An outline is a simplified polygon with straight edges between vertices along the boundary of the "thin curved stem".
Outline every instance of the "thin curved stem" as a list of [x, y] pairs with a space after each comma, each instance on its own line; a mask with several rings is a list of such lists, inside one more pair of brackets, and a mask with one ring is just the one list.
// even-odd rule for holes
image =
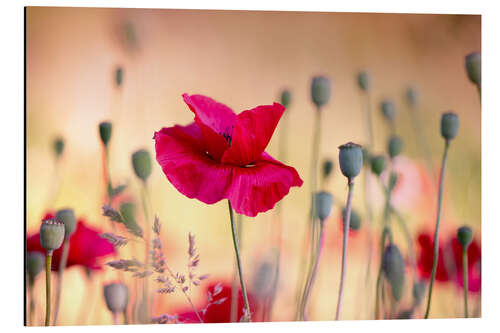
[[45, 266], [46, 272], [46, 311], [45, 322], [45, 326], [50, 326], [51, 308], [51, 273], [52, 255], [52, 251], [47, 251], [46, 256], [46, 268]]
[[350, 220], [352, 208], [352, 200], [354, 185], [354, 181], [350, 178], [348, 181], [348, 194], [346, 206], [346, 216], [344, 220], [343, 241], [342, 255], [341, 274], [336, 313], [335, 320], [340, 320], [340, 316], [342, 308], [343, 293], [344, 289], [346, 272], [347, 262], [347, 254], [348, 240]]
[[[147, 185], [146, 181], [141, 181], [141, 197], [144, 215], [145, 221], [146, 230], [145, 235], [145, 269], [148, 270], [150, 266], [150, 240], [151, 229], [150, 210], [151, 202], [149, 196]], [[149, 281], [148, 277], [145, 277], [143, 287], [143, 301], [145, 302], [147, 318], [151, 317], [150, 316], [152, 305], [152, 298], [150, 299], [149, 285]]]
[[433, 251], [434, 253], [432, 270], [429, 288], [427, 306], [424, 318], [427, 319], [429, 315], [430, 311], [431, 300], [434, 282], [436, 274], [438, 261], [439, 251], [439, 229], [441, 216], [442, 198], [443, 192], [445, 171], [448, 151], [449, 147], [449, 140], [445, 140], [445, 147], [443, 155], [440, 177], [438, 197], [438, 202], [436, 222], [435, 230], [434, 235], [434, 246]]
[[465, 318], [468, 318], [468, 262], [467, 249], [463, 249], [462, 253], [463, 273], [463, 288], [464, 296], [464, 312]]
[[56, 326], [57, 322], [60, 305], [62, 291], [63, 275], [65, 268], [66, 268], [69, 251], [69, 239], [65, 239], [63, 245], [62, 254], [59, 266], [58, 275], [58, 279], [56, 289], [56, 295], [54, 311], [53, 326]]
[[[235, 259], [234, 268], [232, 285], [231, 294], [231, 303], [230, 322], [237, 322], [238, 298], [238, 272], [237, 263]], [[236, 225], [237, 237], [241, 247], [242, 231], [242, 216], [240, 213], [237, 217]]]
[[390, 209], [390, 211], [397, 219], [406, 239], [408, 246], [408, 251], [410, 260], [410, 264], [412, 268], [412, 273], [414, 280], [416, 277], [416, 257], [410, 232], [409, 231], [407, 224], [404, 218], [398, 210], [396, 210], [391, 204]]
[[245, 284], [244, 282], [242, 268], [237, 236], [235, 228], [234, 216], [232, 207], [230, 202], [228, 199], [228, 205], [230, 217], [231, 226], [233, 242], [235, 253], [241, 288], [243, 296], [244, 302], [245, 312], [244, 310], [243, 320], [250, 322], [251, 320], [251, 314]]
[[[377, 275], [376, 289], [375, 306], [375, 319], [378, 319], [379, 315], [379, 306], [380, 290], [382, 279], [382, 264], [381, 262]], [[392, 234], [388, 226], [385, 226], [382, 232], [381, 239], [381, 259], [382, 257], [384, 252], [386, 239], [389, 239], [389, 242], [392, 243]]]

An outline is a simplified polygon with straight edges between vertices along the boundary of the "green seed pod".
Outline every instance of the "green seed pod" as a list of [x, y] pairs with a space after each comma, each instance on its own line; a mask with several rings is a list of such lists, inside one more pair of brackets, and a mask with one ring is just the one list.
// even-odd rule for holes
[[352, 142], [350, 142], [343, 145], [339, 146], [339, 162], [341, 170], [344, 176], [351, 179], [357, 176], [360, 172], [363, 165], [363, 155], [362, 151], [361, 146]]
[[141, 149], [132, 154], [132, 163], [134, 171], [136, 175], [140, 179], [145, 182], [151, 173], [152, 169], [152, 166], [150, 154], [147, 150]]
[[393, 171], [390, 173], [388, 185], [388, 190], [391, 191], [394, 189], [397, 183], [399, 176], [398, 178], [398, 174]]
[[405, 263], [402, 255], [400, 251], [397, 246], [393, 244], [389, 244], [385, 249], [382, 260], [382, 268], [384, 275], [388, 282], [391, 287], [392, 295], [398, 303], [401, 299], [404, 288], [404, 273]]
[[64, 143], [64, 139], [60, 137], [57, 137], [54, 141], [53, 145], [56, 156], [58, 159], [63, 153], [65, 144]]
[[75, 232], [77, 223], [75, 215], [73, 209], [62, 209], [56, 212], [56, 219], [64, 223], [65, 229], [65, 238], [68, 239]]
[[330, 98], [331, 92], [331, 82], [327, 77], [323, 76], [317, 76], [312, 78], [311, 92], [311, 96], [314, 104], [319, 108], [327, 104]]
[[475, 52], [468, 54], [465, 58], [465, 65], [467, 73], [469, 80], [479, 86], [481, 86], [481, 53], [479, 52]]
[[330, 193], [325, 191], [321, 191], [316, 193], [315, 196], [316, 214], [320, 221], [322, 221], [326, 220], [329, 216], [331, 214], [333, 202], [333, 197]]
[[406, 98], [407, 102], [410, 106], [414, 106], [417, 104], [418, 98], [418, 94], [415, 88], [413, 87], [409, 87], [406, 93]]
[[120, 66], [119, 65], [116, 69], [115, 74], [115, 82], [118, 88], [119, 87], [121, 86], [123, 81], [123, 77], [124, 73], [123, 72], [123, 68]]
[[458, 229], [457, 234], [458, 239], [461, 245], [464, 250], [467, 250], [472, 241], [473, 234], [471, 228], [467, 226], [463, 226]]
[[121, 283], [111, 283], [104, 286], [103, 291], [106, 304], [109, 310], [113, 313], [121, 313], [126, 310], [128, 304], [129, 298], [129, 292], [128, 288], [125, 284]]
[[285, 90], [282, 91], [281, 96], [281, 103], [287, 110], [289, 106], [290, 106], [292, 98], [291, 92], [290, 91], [285, 89]]
[[421, 303], [424, 297], [426, 289], [426, 285], [425, 281], [421, 280], [419, 280], [414, 283], [412, 292], [414, 301], [414, 305], [417, 306]]
[[385, 156], [381, 155], [378, 155], [371, 158], [371, 168], [372, 172], [378, 176], [380, 176], [385, 169], [386, 167], [386, 160]]
[[359, 71], [357, 78], [358, 84], [361, 90], [366, 91], [367, 91], [370, 89], [371, 85], [371, 77], [369, 73], [365, 71], [361, 71], [360, 73]]
[[388, 144], [388, 153], [391, 159], [399, 155], [402, 151], [404, 147], [404, 144], [402, 140], [399, 136], [394, 135], [389, 139]]
[[42, 253], [38, 252], [28, 252], [26, 255], [26, 262], [27, 268], [26, 266], [29, 281], [30, 285], [34, 285], [33, 284], [37, 275], [43, 270], [44, 266], [45, 257]]
[[59, 248], [64, 240], [65, 232], [65, 227], [63, 222], [61, 222], [55, 218], [50, 218], [52, 219], [43, 220], [40, 230], [40, 238], [42, 247], [46, 249], [49, 252], [53, 251]]
[[323, 173], [323, 178], [325, 179], [329, 177], [333, 169], [333, 163], [331, 160], [327, 159], [323, 162], [323, 169], [322, 167]]
[[396, 115], [396, 111], [394, 103], [390, 100], [383, 100], [381, 104], [381, 110], [384, 117], [388, 122], [392, 123], [394, 120]]
[[[350, 218], [349, 225], [350, 230], [356, 231], [360, 229], [362, 221], [360, 216], [358, 212], [356, 210], [352, 209]], [[342, 210], [342, 221], [345, 222], [346, 214], [347, 212], [345, 206]]]
[[456, 137], [458, 133], [459, 127], [459, 118], [457, 114], [452, 112], [446, 112], [448, 113], [443, 113], [441, 120], [441, 133], [442, 137], [446, 140], [450, 140]]
[[101, 122], [99, 125], [99, 130], [100, 138], [102, 142], [106, 147], [111, 137], [112, 131], [112, 124], [109, 122]]

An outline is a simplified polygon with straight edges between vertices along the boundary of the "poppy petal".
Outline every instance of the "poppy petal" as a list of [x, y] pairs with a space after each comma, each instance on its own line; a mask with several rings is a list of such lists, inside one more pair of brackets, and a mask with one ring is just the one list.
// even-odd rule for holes
[[253, 217], [260, 213], [273, 208], [275, 204], [288, 194], [290, 187], [295, 186], [300, 187], [303, 182], [297, 172], [293, 167], [287, 166], [276, 160], [264, 152], [253, 166], [247, 167], [235, 167], [232, 183], [227, 196], [236, 212], [242, 214]]
[[222, 163], [238, 165], [245, 165], [250, 164], [256, 161], [264, 151], [268, 144], [281, 117], [286, 109], [279, 102], [272, 105], [267, 105], [259, 106], [253, 109], [244, 111], [237, 116], [237, 120], [232, 133], [231, 145], [224, 153], [222, 157]]
[[200, 129], [195, 122], [187, 126], [176, 126], [162, 129], [154, 134], [156, 154], [156, 158], [167, 178], [178, 191], [190, 198], [195, 198], [207, 204], [212, 204], [224, 198], [231, 184], [232, 172], [232, 167], [220, 164], [209, 157], [199, 144], [202, 135]]

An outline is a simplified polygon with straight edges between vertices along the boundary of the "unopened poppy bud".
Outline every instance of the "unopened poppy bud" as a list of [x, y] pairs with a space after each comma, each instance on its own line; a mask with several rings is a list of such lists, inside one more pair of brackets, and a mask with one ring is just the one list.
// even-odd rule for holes
[[466, 226], [463, 226], [458, 229], [457, 234], [458, 239], [463, 249], [465, 250], [468, 248], [472, 241], [472, 229]]
[[65, 233], [65, 227], [63, 222], [61, 222], [55, 218], [50, 219], [42, 220], [42, 224], [40, 230], [40, 239], [42, 247], [48, 251], [48, 252], [52, 252], [60, 247], [64, 239]]
[[383, 100], [381, 104], [381, 109], [382, 113], [386, 120], [387, 120], [391, 123], [394, 121], [396, 112], [395, 107], [393, 102], [389, 100]]
[[100, 138], [102, 142], [105, 146], [107, 145], [111, 137], [112, 131], [112, 125], [110, 122], [104, 121], [106, 122], [101, 122], [99, 125], [99, 130]]
[[33, 284], [36, 277], [42, 270], [44, 266], [44, 261], [45, 256], [42, 253], [38, 252], [28, 252], [26, 256], [26, 261], [28, 278], [31, 285]]
[[[353, 209], [352, 208], [349, 224], [349, 228], [354, 231], [359, 230], [361, 226], [361, 218], [357, 211]], [[345, 206], [342, 210], [342, 221], [344, 222], [346, 217], [346, 213], [347, 213]]]
[[465, 58], [465, 65], [469, 80], [479, 86], [481, 85], [481, 53], [479, 52], [475, 52], [468, 54]]
[[365, 71], [361, 71], [360, 73], [359, 71], [357, 78], [358, 84], [361, 90], [366, 91], [367, 91], [370, 89], [371, 85], [371, 77], [369, 73]]
[[327, 77], [323, 76], [317, 76], [312, 79], [311, 92], [311, 96], [313, 101], [315, 105], [319, 108], [327, 104], [330, 98], [331, 92], [331, 82]]
[[385, 249], [382, 260], [382, 268], [384, 275], [389, 283], [391, 287], [393, 297], [396, 301], [400, 301], [402, 296], [404, 284], [404, 273], [405, 263], [402, 255], [400, 251], [397, 246], [393, 244], [389, 244]]
[[378, 155], [371, 158], [371, 168], [372, 172], [378, 176], [380, 176], [385, 169], [386, 165], [386, 160], [385, 156], [381, 155]]
[[459, 118], [457, 114], [453, 112], [447, 112], [442, 115], [441, 122], [441, 134], [444, 139], [449, 140], [450, 140], [456, 137], [458, 133], [459, 127]]
[[333, 162], [330, 160], [328, 159], [323, 162], [323, 169], [322, 167], [323, 172], [323, 176], [325, 179], [328, 178], [331, 173], [333, 169]]
[[389, 139], [388, 144], [388, 153], [391, 159], [399, 155], [402, 151], [404, 147], [404, 144], [402, 140], [399, 136], [394, 135]]
[[363, 163], [363, 155], [362, 151], [361, 146], [352, 142], [350, 142], [343, 145], [339, 146], [339, 162], [341, 170], [344, 176], [350, 179], [354, 178], [360, 173]]
[[321, 191], [316, 193], [315, 196], [316, 214], [320, 221], [322, 221], [326, 220], [329, 216], [331, 214], [333, 202], [333, 197], [330, 193], [325, 191]]
[[409, 87], [406, 93], [406, 97], [407, 101], [410, 106], [414, 106], [417, 104], [418, 94], [415, 88], [413, 87]]
[[133, 166], [136, 176], [145, 182], [151, 173], [152, 167], [150, 154], [147, 150], [141, 149], [132, 154], [132, 162]]
[[119, 283], [112, 283], [105, 285], [103, 290], [106, 304], [109, 310], [113, 313], [121, 313], [126, 310], [128, 304], [129, 298], [129, 292], [128, 288], [125, 284]]
[[419, 280], [415, 282], [414, 283], [412, 292], [415, 306], [418, 306], [421, 302], [422, 301], [425, 294], [426, 289], [426, 285], [425, 281], [421, 280]]
[[291, 103], [292, 97], [291, 92], [288, 90], [283, 90], [281, 94], [281, 103], [287, 110]]
[[122, 85], [123, 79], [123, 68], [120, 66], [116, 68], [115, 75], [115, 82], [118, 88], [119, 87]]
[[56, 219], [64, 223], [65, 231], [65, 238], [67, 239], [75, 232], [76, 228], [76, 218], [73, 209], [63, 209], [56, 212]]
[[397, 183], [398, 179], [398, 174], [394, 172], [391, 172], [389, 178], [388, 187], [389, 191], [392, 191], [395, 187]]
[[56, 155], [56, 157], [60, 157], [63, 153], [64, 149], [64, 142], [63, 138], [59, 137], [54, 140], [54, 151]]

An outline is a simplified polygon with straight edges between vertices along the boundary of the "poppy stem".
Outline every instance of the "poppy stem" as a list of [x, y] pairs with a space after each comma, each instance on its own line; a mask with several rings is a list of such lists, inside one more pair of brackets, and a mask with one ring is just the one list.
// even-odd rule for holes
[[[379, 306], [380, 290], [382, 279], [382, 263], [381, 263], [378, 271], [377, 278], [376, 287], [375, 308], [375, 319], [378, 319], [379, 313]], [[393, 241], [392, 238], [392, 234], [389, 228], [387, 226], [383, 228], [381, 239], [381, 257], [383, 256], [385, 245], [386, 239], [388, 238], [390, 243], [394, 242]]]
[[464, 312], [465, 318], [468, 318], [468, 262], [467, 249], [463, 249], [462, 253], [463, 273], [464, 303]]
[[[142, 193], [142, 203], [144, 214], [146, 230], [145, 235], [145, 267], [148, 271], [150, 267], [150, 251], [151, 231], [150, 210], [151, 204], [149, 196], [147, 184], [145, 181], [141, 181]], [[143, 301], [145, 305], [146, 309], [147, 318], [151, 317], [150, 316], [150, 310], [152, 306], [152, 298], [150, 298], [149, 278], [145, 276], [143, 287]]]
[[45, 326], [50, 326], [51, 306], [51, 275], [52, 255], [53, 251], [47, 251], [46, 254], [46, 268], [45, 266], [46, 272], [46, 311], [45, 322]]
[[343, 233], [343, 239], [342, 258], [340, 283], [338, 295], [337, 308], [336, 313], [335, 320], [340, 320], [340, 316], [342, 308], [342, 303], [346, 272], [347, 260], [347, 255], [348, 239], [350, 222], [352, 207], [352, 198], [353, 194], [354, 184], [353, 178], [348, 178], [348, 194], [346, 206], [346, 215], [344, 220]]
[[408, 228], [408, 226], [402, 214], [391, 205], [390, 208], [390, 212], [395, 216], [399, 223], [403, 232], [405, 237], [408, 244], [408, 251], [410, 263], [412, 270], [412, 275], [414, 280], [416, 280], [416, 259], [415, 252], [413, 247], [413, 243], [410, 232]]
[[242, 268], [239, 249], [238, 244], [238, 239], [236, 234], [233, 210], [229, 199], [228, 201], [228, 205], [230, 217], [231, 226], [233, 242], [236, 257], [236, 261], [237, 265], [241, 288], [243, 296], [245, 309], [244, 308], [243, 321], [251, 322], [251, 316], [246, 289], [243, 277]]
[[65, 239], [63, 246], [61, 258], [59, 266], [58, 275], [58, 279], [56, 289], [56, 295], [54, 311], [53, 326], [56, 326], [59, 311], [60, 305], [61, 295], [62, 291], [63, 273], [66, 267], [69, 251], [69, 239]]
[[443, 155], [440, 177], [438, 197], [438, 202], [436, 222], [435, 230], [434, 235], [434, 246], [433, 251], [434, 253], [432, 270], [429, 288], [427, 306], [424, 319], [425, 318], [426, 320], [429, 316], [433, 286], [436, 274], [438, 261], [439, 251], [439, 230], [441, 215], [442, 199], [444, 183], [445, 170], [449, 145], [449, 140], [445, 140], [445, 147]]
[[34, 290], [34, 282], [30, 281], [29, 280], [28, 288], [30, 301], [29, 302], [29, 322], [32, 326], [34, 324], [33, 321], [35, 307]]
[[[233, 276], [231, 295], [231, 303], [230, 322], [237, 322], [238, 302], [238, 279], [237, 264], [235, 260]], [[237, 217], [236, 225], [237, 237], [240, 242], [241, 246], [242, 232], [242, 216], [240, 213]]]

